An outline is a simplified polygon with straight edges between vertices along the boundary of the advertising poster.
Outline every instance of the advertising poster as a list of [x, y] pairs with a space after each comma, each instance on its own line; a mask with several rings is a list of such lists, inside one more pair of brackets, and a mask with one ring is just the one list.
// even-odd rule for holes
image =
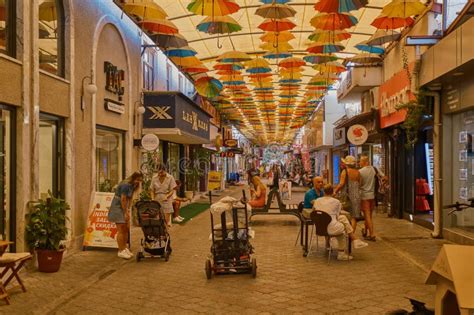
[[111, 203], [115, 193], [94, 192], [92, 199], [91, 205], [89, 210], [87, 226], [84, 236], [84, 240], [83, 247], [94, 247], [117, 248], [117, 244], [116, 240], [117, 230], [115, 224], [108, 221], [108, 214]]
[[209, 171], [208, 176], [208, 190], [219, 190], [221, 189], [222, 177], [222, 172], [216, 171]]

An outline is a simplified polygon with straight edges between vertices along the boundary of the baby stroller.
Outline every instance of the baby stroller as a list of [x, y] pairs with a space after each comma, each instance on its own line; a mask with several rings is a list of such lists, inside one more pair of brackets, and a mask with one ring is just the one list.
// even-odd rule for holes
[[137, 262], [144, 258], [151, 258], [156, 257], [163, 258], [167, 262], [171, 253], [170, 238], [167, 228], [165, 217], [160, 205], [157, 201], [141, 201], [136, 204], [139, 225], [142, 229], [144, 237], [141, 241], [141, 248], [139, 252], [137, 252], [136, 257]]
[[[219, 215], [210, 210], [211, 222], [211, 237], [212, 241], [211, 250], [211, 257], [206, 260], [205, 268], [207, 279], [212, 278], [212, 273], [218, 274], [250, 273], [255, 278], [257, 268], [256, 259], [250, 256], [253, 252], [253, 248], [249, 240], [250, 236], [249, 229], [247, 208], [246, 201], [243, 207], [238, 208], [232, 205], [231, 209], [223, 211], [219, 214], [220, 220], [220, 224], [215, 225], [214, 215]], [[245, 201], [245, 192], [243, 192], [244, 197], [243, 200]], [[211, 201], [211, 195], [209, 197]]]

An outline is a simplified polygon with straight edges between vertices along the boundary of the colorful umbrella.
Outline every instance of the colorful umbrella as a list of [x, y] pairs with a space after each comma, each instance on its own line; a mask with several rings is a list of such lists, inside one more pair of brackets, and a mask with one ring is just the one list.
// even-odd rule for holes
[[261, 36], [260, 35], [260, 40], [264, 42], [274, 43], [277, 42], [287, 42], [293, 39], [295, 39], [295, 37], [291, 32], [287, 31], [282, 31], [284, 32], [267, 32]]
[[151, 39], [159, 46], [163, 48], [174, 47], [180, 48], [183, 47], [188, 46], [188, 42], [187, 41], [182, 35], [178, 34], [168, 34], [156, 33], [158, 34], [154, 34], [150, 35]]
[[235, 51], [229, 51], [224, 53], [217, 58], [217, 61], [225, 63], [235, 63], [247, 61], [252, 59], [249, 55], [243, 52], [237, 51], [233, 50]]
[[314, 28], [324, 30], [343, 30], [351, 27], [355, 25], [358, 21], [356, 17], [348, 13], [320, 13], [315, 16], [311, 19], [310, 23]]
[[304, 60], [309, 63], [316, 64], [323, 63], [331, 61], [334, 61], [338, 59], [338, 57], [333, 55], [323, 54], [310, 54], [312, 55], [307, 55], [303, 57]]
[[287, 58], [283, 60], [278, 63], [279, 66], [285, 68], [296, 68], [307, 65], [305, 64], [307, 63], [303, 60], [299, 58], [294, 58]]
[[331, 62], [324, 63], [322, 64], [318, 64], [312, 67], [314, 69], [322, 73], [341, 73], [345, 71], [346, 71], [346, 67], [342, 64], [338, 62], [333, 61]]
[[217, 70], [234, 70], [232, 71], [240, 70], [244, 69], [244, 66], [242, 64], [238, 63], [219, 63], [213, 66], [213, 68]]
[[369, 64], [382, 62], [382, 57], [376, 54], [362, 53], [348, 59], [348, 61], [352, 62], [356, 64]]
[[393, 0], [382, 9], [382, 14], [388, 17], [395, 18], [405, 18], [420, 15], [426, 9], [426, 5], [417, 0]]
[[243, 29], [236, 20], [229, 16], [215, 16], [213, 17], [208, 17], [199, 23], [196, 27], [199, 31], [210, 34], [224, 34], [237, 32]]
[[170, 57], [170, 58], [174, 63], [180, 67], [189, 67], [198, 65], [202, 65], [202, 63], [198, 58], [194, 56], [189, 56], [191, 57]]
[[349, 32], [341, 30], [337, 31], [331, 31], [317, 30], [310, 35], [309, 34], [308, 39], [315, 42], [333, 42], [331, 43], [342, 41], [350, 38], [352, 36]]
[[414, 23], [414, 19], [410, 17], [404, 18], [389, 17], [385, 15], [380, 15], [370, 24], [373, 26], [377, 28], [378, 29], [383, 29], [387, 30], [392, 29], [397, 29], [406, 27], [410, 26]]
[[293, 17], [296, 15], [296, 10], [289, 6], [290, 5], [282, 4], [277, 4], [271, 3], [273, 4], [268, 4], [260, 6], [256, 11], [255, 14], [260, 16], [264, 18], [275, 19], [282, 19], [286, 18]]
[[169, 57], [188, 57], [195, 56], [197, 53], [194, 49], [188, 46], [183, 47], [179, 48], [175, 47], [169, 48], [164, 51], [164, 54]]
[[182, 69], [184, 72], [193, 73], [204, 73], [209, 71], [210, 70], [203, 65], [194, 65], [196, 66], [183, 67]]
[[223, 87], [222, 83], [218, 80], [214, 78], [210, 77], [204, 77], [195, 81], [195, 87], [197, 91], [201, 96], [206, 96], [204, 97], [211, 98], [217, 96], [223, 88]]
[[384, 54], [385, 50], [384, 47], [380, 46], [373, 46], [368, 44], [367, 41], [364, 41], [354, 46], [356, 48], [361, 51], [376, 54]]
[[315, 4], [314, 7], [316, 11], [330, 13], [340, 13], [352, 11], [357, 10], [367, 5], [368, 1], [366, 0], [321, 0]]
[[176, 34], [180, 31], [178, 31], [178, 27], [171, 22], [165, 19], [149, 19], [147, 20], [139, 21], [138, 24], [140, 26], [144, 29], [151, 33], [172, 34]]
[[258, 46], [263, 50], [270, 51], [276, 52], [274, 51], [284, 52], [288, 52], [288, 51], [293, 49], [293, 48], [289, 43], [283, 42], [284, 43], [280, 43], [276, 46], [272, 43], [264, 43]]
[[296, 25], [296, 24], [291, 21], [287, 19], [266, 19], [257, 27], [264, 31], [280, 32], [290, 30], [297, 26]]
[[324, 54], [328, 53], [332, 53], [339, 52], [345, 49], [345, 48], [346, 47], [341, 44], [333, 43], [313, 43], [305, 50], [311, 53], [315, 53], [313, 54], [322, 53]]
[[[50, 22], [57, 21], [56, 1], [50, 0], [51, 1], [46, 1], [40, 4], [39, 7], [39, 14], [38, 19], [41, 21]], [[4, 1], [0, 1], [0, 20], [4, 21], [5, 19], [5, 5]]]
[[370, 45], [384, 45], [384, 44], [398, 40], [400, 38], [401, 34], [397, 32], [392, 30], [390, 31], [379, 29], [367, 40], [367, 44]]
[[128, 0], [123, 6], [123, 10], [130, 15], [138, 17], [140, 20], [155, 19], [165, 19], [167, 16], [166, 12], [157, 4], [152, 0]]
[[213, 1], [205, 0], [194, 0], [186, 7], [189, 11], [198, 15], [211, 16], [225, 16], [239, 11], [240, 7], [234, 0], [211, 0]]
[[288, 52], [269, 52], [265, 54], [264, 53], [263, 58], [270, 59], [280, 59], [287, 58], [292, 56], [292, 54]]

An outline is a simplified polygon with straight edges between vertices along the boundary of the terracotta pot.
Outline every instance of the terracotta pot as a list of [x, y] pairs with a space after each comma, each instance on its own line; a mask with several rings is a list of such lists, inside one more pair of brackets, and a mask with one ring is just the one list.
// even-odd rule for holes
[[50, 273], [57, 272], [60, 268], [64, 250], [54, 251], [56, 250], [44, 250], [36, 249], [38, 264], [38, 270], [41, 272]]

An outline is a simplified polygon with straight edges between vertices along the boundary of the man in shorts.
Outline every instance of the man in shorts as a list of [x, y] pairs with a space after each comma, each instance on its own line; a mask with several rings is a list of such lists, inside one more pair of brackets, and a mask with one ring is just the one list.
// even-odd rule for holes
[[373, 219], [372, 217], [376, 202], [375, 201], [376, 195], [375, 189], [378, 173], [374, 166], [370, 166], [369, 159], [367, 156], [361, 156], [359, 162], [361, 169], [359, 170], [361, 178], [360, 192], [361, 200], [361, 211], [363, 211], [365, 220], [365, 229], [363, 230], [363, 234], [365, 239], [371, 241], [375, 241], [376, 237], [374, 232]]

